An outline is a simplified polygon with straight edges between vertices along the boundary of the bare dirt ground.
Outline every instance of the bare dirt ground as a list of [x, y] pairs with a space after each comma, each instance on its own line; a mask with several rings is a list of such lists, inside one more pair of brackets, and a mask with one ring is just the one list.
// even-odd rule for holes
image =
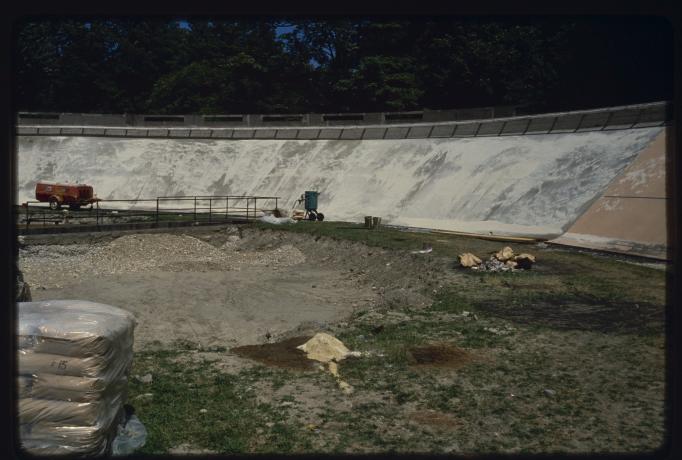
[[135, 336], [136, 350], [153, 343], [169, 344], [181, 341], [191, 341], [205, 347], [232, 346], [263, 342], [307, 323], [319, 325], [341, 321], [360, 305], [379, 302], [378, 291], [360, 281], [352, 272], [331, 266], [319, 267], [325, 254], [308, 251], [307, 255], [294, 245], [240, 236], [236, 227], [230, 227], [215, 231], [198, 231], [198, 235], [155, 233], [129, 234], [113, 239], [98, 237], [99, 241], [81, 240], [79, 244], [31, 245], [20, 253], [19, 266], [31, 288], [34, 300], [83, 299], [118, 306], [134, 313], [138, 321]]

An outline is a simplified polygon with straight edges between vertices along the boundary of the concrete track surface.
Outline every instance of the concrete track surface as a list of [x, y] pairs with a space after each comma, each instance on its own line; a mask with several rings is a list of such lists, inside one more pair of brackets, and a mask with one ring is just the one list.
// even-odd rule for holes
[[[563, 234], [602, 196], [607, 188], [658, 138], [664, 135], [667, 127], [645, 128], [569, 133], [467, 138], [377, 140], [309, 140], [151, 139], [63, 136], [18, 136], [17, 203], [32, 199], [36, 180], [83, 182], [94, 185], [98, 197], [105, 199], [131, 199], [181, 195], [265, 195], [282, 197], [279, 208], [290, 209], [304, 190], [320, 191], [319, 208], [330, 221], [362, 221], [365, 215], [381, 216], [387, 224], [500, 235], [515, 235], [554, 238]], [[664, 217], [656, 215], [657, 241], [644, 241], [644, 246], [665, 247]], [[590, 241], [611, 237], [598, 228], [587, 225], [588, 231], [598, 232]], [[619, 233], [618, 238], [626, 240], [631, 236]], [[658, 181], [664, 162], [656, 170]], [[648, 254], [646, 247], [638, 252]]]

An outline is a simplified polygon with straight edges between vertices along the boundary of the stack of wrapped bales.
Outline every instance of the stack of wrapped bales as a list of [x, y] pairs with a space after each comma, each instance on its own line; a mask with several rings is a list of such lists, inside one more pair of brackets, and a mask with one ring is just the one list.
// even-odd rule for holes
[[111, 444], [124, 411], [123, 406], [127, 398], [127, 381], [133, 355], [133, 333], [135, 321], [131, 313], [108, 305], [76, 300], [29, 302], [18, 303], [18, 388], [19, 434], [22, 447], [26, 452], [37, 455], [72, 454], [89, 456], [109, 453]]

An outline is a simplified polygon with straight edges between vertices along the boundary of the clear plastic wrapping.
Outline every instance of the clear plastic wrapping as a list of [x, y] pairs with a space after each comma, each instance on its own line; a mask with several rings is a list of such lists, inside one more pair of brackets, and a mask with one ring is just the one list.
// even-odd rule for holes
[[19, 430], [23, 448], [29, 453], [41, 455], [64, 454], [94, 455], [108, 453], [127, 398], [127, 379], [132, 361], [133, 331], [136, 323], [132, 314], [117, 307], [80, 300], [60, 300], [18, 303], [18, 325], [17, 338], [19, 350], [17, 385], [18, 392]]

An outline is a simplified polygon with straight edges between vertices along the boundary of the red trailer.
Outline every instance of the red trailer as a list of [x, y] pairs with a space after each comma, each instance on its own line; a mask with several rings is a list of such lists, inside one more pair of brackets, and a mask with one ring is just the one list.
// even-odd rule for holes
[[51, 209], [60, 209], [62, 205], [68, 205], [70, 209], [77, 210], [82, 206], [94, 203], [101, 200], [94, 196], [93, 187], [85, 184], [67, 184], [48, 182], [38, 182], [36, 185], [36, 199], [41, 202], [48, 202]]

